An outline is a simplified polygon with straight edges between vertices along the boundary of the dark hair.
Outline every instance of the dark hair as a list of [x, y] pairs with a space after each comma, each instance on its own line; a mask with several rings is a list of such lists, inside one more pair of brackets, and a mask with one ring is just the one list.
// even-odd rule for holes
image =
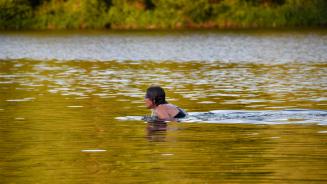
[[164, 89], [159, 86], [152, 86], [148, 88], [146, 92], [145, 98], [148, 98], [157, 106], [161, 104], [165, 104], [169, 103], [165, 100], [165, 93]]

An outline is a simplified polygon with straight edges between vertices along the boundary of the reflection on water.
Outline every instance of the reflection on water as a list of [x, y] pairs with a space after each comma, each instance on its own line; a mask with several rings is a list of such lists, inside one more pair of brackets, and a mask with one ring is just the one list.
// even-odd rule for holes
[[232, 32], [216, 31], [198, 31], [154, 32], [127, 32], [123, 33], [105, 32], [89, 32], [47, 33], [0, 33], [0, 58], [14, 59], [29, 58], [40, 60], [50, 60], [54, 59], [61, 60], [99, 60], [103, 61], [112, 60], [152, 60], [163, 61], [167, 60], [182, 61], [201, 61], [248, 62], [268, 63], [302, 62], [312, 61], [325, 63], [327, 56], [327, 30], [288, 31], [256, 31], [236, 31]]
[[[13, 60], [0, 62], [1, 70], [0, 76], [2, 99], [7, 105], [28, 102], [32, 102], [49, 95], [59, 95], [72, 101], [64, 107], [71, 108], [87, 108], [84, 99], [101, 99], [98, 103], [109, 101], [109, 103], [125, 104], [121, 108], [130, 108], [129, 113], [123, 115], [133, 115], [143, 103], [144, 90], [151, 84], [160, 84], [167, 89], [169, 101], [176, 101], [185, 108], [192, 111], [202, 111], [234, 109], [238, 110], [245, 109], [252, 110], [261, 109], [291, 109], [295, 108], [310, 109], [327, 109], [327, 82], [327, 64], [305, 63], [294, 63], [274, 65], [265, 64], [231, 64], [219, 62], [187, 62], [183, 63], [167, 62], [150, 62], [134, 61], [118, 62], [114, 61], [108, 62], [80, 61], [49, 61]], [[132, 109], [131, 104], [136, 107]]]
[[[302, 125], [294, 124], [301, 117], [293, 116], [289, 119], [283, 120], [286, 125], [254, 125], [248, 112], [280, 112], [284, 109], [306, 109], [327, 110], [326, 92], [327, 64], [296, 63], [279, 65], [259, 64], [231, 64], [219, 62], [146, 62], [131, 61], [120, 62], [5, 60], [0, 63], [0, 129], [1, 133], [0, 146], [0, 180], [6, 183], [19, 183], [23, 182], [38, 183], [55, 181], [69, 183], [87, 183], [91, 181], [99, 183], [136, 182], [162, 182], [167, 183], [178, 182], [187, 183], [194, 182], [198, 183], [209, 182], [244, 183], [261, 182], [265, 183], [284, 182], [326, 182], [326, 127], [316, 125], [311, 123], [322, 124], [326, 121], [323, 116], [317, 121]], [[191, 112], [207, 112], [213, 110], [219, 114], [220, 110], [241, 110], [248, 124], [225, 124], [169, 123], [165, 131], [154, 131], [139, 121], [121, 121], [114, 118], [139, 116], [149, 113], [143, 104], [144, 90], [151, 84], [160, 84], [167, 89], [169, 100]], [[274, 118], [289, 118], [290, 116], [278, 114]], [[225, 112], [213, 118], [222, 117]]]
[[[327, 68], [325, 52], [308, 57], [317, 59], [302, 61], [305, 54], [299, 56], [301, 61], [277, 63], [263, 62], [243, 62], [236, 60], [230, 63], [223, 60], [213, 62], [210, 58], [211, 49], [204, 61], [156, 61], [140, 61], [136, 59], [129, 61], [111, 60], [113, 61], [77, 60], [54, 60], [7, 59], [2, 55], [0, 65], [0, 179], [2, 183], [175, 183], [326, 183], [327, 170], [326, 121], [327, 99]], [[121, 121], [148, 114], [149, 110], [144, 108], [143, 99], [145, 89], [152, 84], [160, 84], [167, 90], [168, 101], [186, 109], [195, 118], [190, 122], [170, 122], [160, 131], [139, 120]], [[291, 41], [297, 37], [308, 39], [312, 36], [316, 41], [305, 46], [299, 46], [300, 50], [308, 47], [317, 48], [318, 53], [326, 46], [323, 34], [317, 41], [318, 34], [291, 37]], [[225, 118], [246, 120], [245, 123], [226, 122], [214, 123], [198, 123], [208, 118], [216, 121]], [[25, 57], [25, 52], [37, 47], [22, 49], [22, 53], [6, 53], [9, 58], [14, 55]], [[279, 122], [255, 124], [259, 117], [263, 123], [273, 119]], [[52, 57], [54, 53], [34, 52], [33, 53]], [[263, 35], [249, 38], [267, 41]], [[7, 49], [1, 41], [0, 55]], [[5, 39], [10, 40], [19, 38], [2, 36], [1, 40]], [[214, 35], [199, 35], [211, 40]], [[306, 119], [305, 125], [297, 123]], [[145, 37], [140, 36], [134, 43]], [[68, 37], [70, 41], [78, 38]], [[278, 54], [270, 57], [279, 58]], [[231, 39], [228, 34], [225, 39]]]

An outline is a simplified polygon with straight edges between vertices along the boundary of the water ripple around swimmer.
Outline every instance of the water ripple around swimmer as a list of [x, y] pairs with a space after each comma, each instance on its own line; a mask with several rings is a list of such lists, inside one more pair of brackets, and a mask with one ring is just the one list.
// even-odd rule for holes
[[[215, 110], [207, 112], [189, 112], [187, 117], [179, 120], [179, 122], [183, 123], [207, 123], [228, 124], [226, 123], [237, 124], [241, 123], [248, 124], [268, 124], [272, 125], [279, 124], [310, 124], [327, 125], [327, 111], [317, 110], [294, 109], [292, 110], [269, 110], [261, 111], [239, 110]], [[142, 116], [125, 116], [123, 117], [116, 117], [117, 120], [126, 121], [138, 121], [142, 120]]]

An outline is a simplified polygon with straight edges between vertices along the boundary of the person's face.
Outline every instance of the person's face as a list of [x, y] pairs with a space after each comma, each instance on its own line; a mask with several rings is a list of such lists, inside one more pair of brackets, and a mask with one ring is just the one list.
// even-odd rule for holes
[[153, 108], [154, 104], [153, 103], [149, 98], [145, 98], [144, 101], [147, 108], [149, 109]]

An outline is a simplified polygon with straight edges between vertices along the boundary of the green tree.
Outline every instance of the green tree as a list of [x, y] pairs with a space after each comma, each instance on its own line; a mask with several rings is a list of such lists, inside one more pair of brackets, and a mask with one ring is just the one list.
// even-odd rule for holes
[[28, 1], [26, 0], [0, 0], [0, 28], [5, 29], [20, 29], [28, 26], [29, 23], [30, 25], [30, 21], [29, 21], [32, 16], [32, 10], [30, 5]]
[[0, 29], [95, 29], [110, 28], [114, 29], [118, 28], [129, 29], [149, 29], [156, 28], [161, 29], [197, 27], [218, 27], [222, 28], [241, 27], [278, 27], [311, 26], [327, 26], [327, 0], [313, 0], [309, 1], [305, 0], [0, 0]]

